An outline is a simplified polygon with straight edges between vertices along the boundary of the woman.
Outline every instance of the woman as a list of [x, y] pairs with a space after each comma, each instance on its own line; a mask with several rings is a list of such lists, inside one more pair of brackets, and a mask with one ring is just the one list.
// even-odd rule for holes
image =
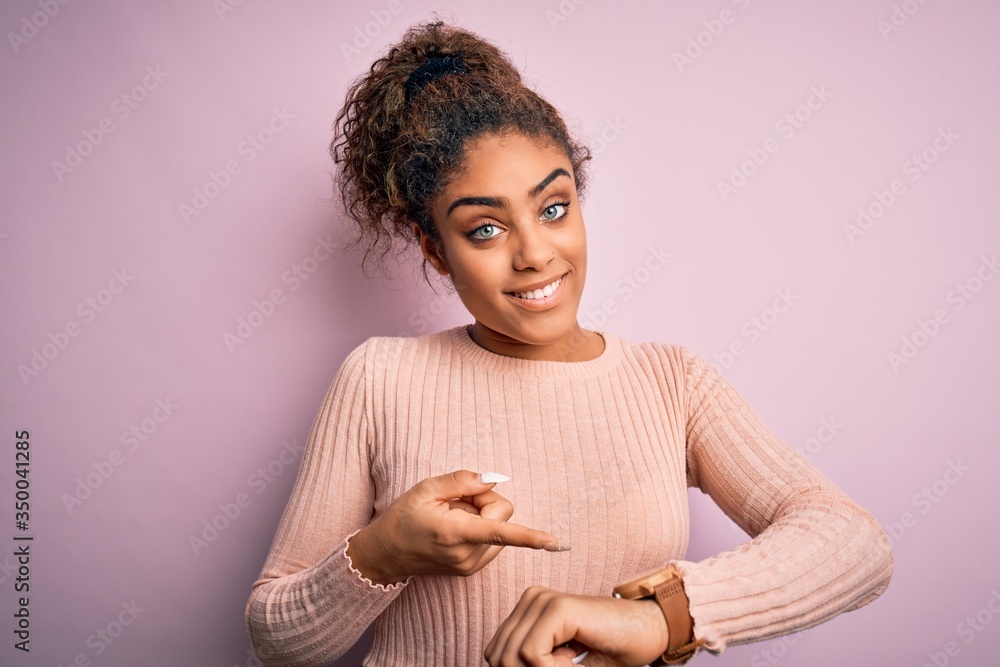
[[[256, 652], [265, 665], [324, 665], [342, 655], [374, 621], [376, 636], [364, 665], [572, 665], [641, 665], [685, 661], [701, 649], [720, 654], [726, 646], [795, 632], [869, 603], [885, 590], [894, 567], [889, 542], [875, 519], [766, 428], [737, 391], [701, 357], [676, 344], [626, 342], [609, 333], [582, 330], [576, 318], [586, 275], [586, 238], [579, 204], [589, 152], [573, 141], [557, 111], [525, 86], [505, 55], [475, 35], [437, 22], [413, 27], [348, 93], [331, 148], [346, 209], [377, 260], [386, 257], [393, 237], [417, 241], [427, 265], [451, 282], [475, 323], [416, 338], [372, 337], [348, 354], [320, 408], [287, 509], [247, 607], [247, 625]], [[687, 486], [705, 491], [753, 540], [732, 551], [698, 562], [683, 561], [688, 541]], [[652, 573], [658, 578], [642, 590], [627, 585]]]

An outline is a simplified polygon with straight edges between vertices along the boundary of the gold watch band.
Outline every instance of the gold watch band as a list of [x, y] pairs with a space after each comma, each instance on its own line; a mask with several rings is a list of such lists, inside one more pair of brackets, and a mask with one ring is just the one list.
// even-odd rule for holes
[[667, 625], [669, 638], [666, 650], [651, 666], [685, 664], [705, 641], [694, 641], [693, 622], [689, 610], [689, 600], [684, 589], [680, 572], [671, 564], [665, 569], [615, 587], [613, 596], [628, 599], [636, 599], [651, 598], [655, 599], [663, 612]]

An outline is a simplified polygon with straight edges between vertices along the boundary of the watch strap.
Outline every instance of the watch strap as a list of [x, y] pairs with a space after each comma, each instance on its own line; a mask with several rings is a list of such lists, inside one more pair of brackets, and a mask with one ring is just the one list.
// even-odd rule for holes
[[687, 662], [704, 642], [694, 640], [693, 628], [694, 624], [689, 611], [689, 600], [684, 589], [680, 573], [671, 565], [671, 577], [654, 587], [654, 598], [661, 608], [667, 624], [669, 637], [667, 649], [657, 663], [664, 665], [679, 665]]
[[694, 623], [689, 611], [689, 599], [686, 594], [680, 572], [672, 564], [663, 570], [615, 587], [613, 595], [627, 599], [653, 598], [660, 607], [667, 625], [669, 638], [665, 652], [649, 666], [656, 667], [666, 665], [679, 665], [687, 662], [705, 642], [704, 640], [695, 641], [693, 629]]

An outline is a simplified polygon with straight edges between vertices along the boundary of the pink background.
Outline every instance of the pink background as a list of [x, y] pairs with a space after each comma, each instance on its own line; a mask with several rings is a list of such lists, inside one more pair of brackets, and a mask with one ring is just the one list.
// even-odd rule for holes
[[[795, 636], [731, 648], [721, 657], [696, 660], [715, 665], [993, 665], [1000, 646], [1000, 581], [997, 500], [1000, 296], [997, 169], [1000, 150], [1000, 5], [990, 1], [700, 2], [296, 2], [69, 3], [6, 2], [0, 10], [4, 145], [0, 239], [3, 302], [0, 458], [0, 664], [67, 665], [81, 653], [95, 665], [250, 665], [242, 612], [294, 480], [298, 459], [282, 443], [303, 444], [324, 392], [347, 352], [370, 335], [423, 334], [471, 321], [458, 300], [421, 287], [409, 267], [391, 284], [363, 279], [355, 255], [312, 256], [320, 238], [339, 243], [346, 229], [330, 197], [329, 130], [348, 83], [409, 26], [437, 10], [498, 43], [595, 148], [591, 192], [584, 204], [591, 256], [581, 323], [633, 339], [683, 343], [717, 363], [777, 434], [800, 450], [876, 516], [893, 536], [897, 571], [887, 594], [870, 606]], [[31, 654], [13, 650], [14, 534], [31, 534]], [[692, 560], [733, 547], [746, 538], [701, 493], [694, 491]], [[14, 529], [14, 431], [31, 430], [31, 514], [27, 533]], [[226, 344], [257, 301], [263, 311], [245, 342]], [[226, 527], [196, 553], [189, 540], [213, 520]], [[130, 622], [110, 645], [95, 638], [120, 618]], [[748, 175], [724, 198], [718, 187], [741, 169]], [[96, 487], [80, 503], [65, 503], [89, 477]], [[208, 196], [198, 214], [185, 216], [179, 206], [196, 204], [195, 189]], [[878, 216], [851, 235], [861, 206]], [[338, 665], [359, 664], [362, 645]], [[649, 261], [655, 251], [670, 254], [664, 265]], [[281, 303], [263, 304], [278, 289]]]

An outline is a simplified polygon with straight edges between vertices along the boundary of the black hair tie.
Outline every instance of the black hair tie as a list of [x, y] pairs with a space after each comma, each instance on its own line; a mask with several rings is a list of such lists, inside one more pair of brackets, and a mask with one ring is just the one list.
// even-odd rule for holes
[[458, 73], [468, 73], [469, 69], [465, 66], [461, 52], [444, 55], [436, 55], [428, 59], [416, 70], [411, 74], [406, 83], [406, 90], [407, 104], [428, 83], [449, 74]]

